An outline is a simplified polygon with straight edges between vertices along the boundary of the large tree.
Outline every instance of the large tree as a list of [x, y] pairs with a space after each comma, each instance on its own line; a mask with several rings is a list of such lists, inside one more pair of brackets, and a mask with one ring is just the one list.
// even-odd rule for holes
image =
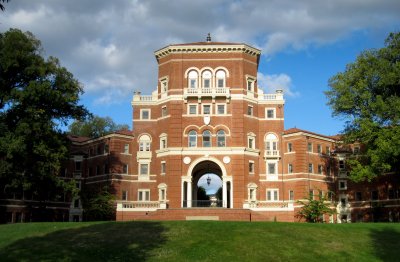
[[42, 55], [41, 43], [33, 34], [15, 29], [0, 34], [0, 194], [17, 194], [22, 191], [27, 192], [38, 200], [54, 199], [61, 190], [68, 188], [68, 184], [58, 177], [61, 161], [66, 158], [68, 141], [62, 130], [71, 119], [80, 119], [86, 116], [88, 112], [79, 102], [79, 95], [84, 92], [80, 84], [67, 69], [61, 66], [57, 58], [51, 57], [46, 59]]
[[326, 92], [328, 103], [333, 110], [333, 115], [344, 118], [346, 122], [343, 137], [346, 143], [358, 142], [364, 145], [365, 149], [360, 155], [349, 160], [350, 175], [355, 181], [370, 180], [379, 175], [391, 172], [400, 172], [400, 166], [400, 54], [400, 33], [390, 33], [386, 40], [383, 48], [363, 51], [358, 57], [355, 62], [348, 64], [344, 72], [340, 72], [329, 80], [330, 90]]
[[5, 9], [4, 5], [2, 3], [8, 2], [10, 0], [0, 0], [0, 10], [4, 11]]
[[94, 138], [106, 135], [115, 131], [122, 130], [128, 130], [129, 126], [125, 124], [121, 125], [116, 123], [109, 117], [104, 117], [94, 116], [83, 120], [75, 120], [69, 127], [69, 133], [73, 135], [89, 137]]

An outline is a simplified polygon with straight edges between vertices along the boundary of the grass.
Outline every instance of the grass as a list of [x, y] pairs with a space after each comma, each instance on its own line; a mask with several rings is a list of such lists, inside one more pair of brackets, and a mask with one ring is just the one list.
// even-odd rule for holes
[[0, 225], [0, 261], [7, 261], [325, 261], [398, 261], [400, 246], [400, 224], [330, 224], [229, 222], [207, 221], [188, 221], [154, 222], [106, 222], [84, 223], [35, 223]]

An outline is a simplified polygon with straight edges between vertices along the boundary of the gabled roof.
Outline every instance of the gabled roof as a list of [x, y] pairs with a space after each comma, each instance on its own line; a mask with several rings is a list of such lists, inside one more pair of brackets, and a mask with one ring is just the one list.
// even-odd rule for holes
[[296, 128], [291, 128], [284, 131], [283, 135], [287, 135], [299, 133], [300, 134], [317, 136], [323, 138], [339, 141], [337, 140], [340, 140], [340, 136], [338, 135], [333, 136], [329, 136], [323, 135], [316, 133], [301, 129], [294, 127]]

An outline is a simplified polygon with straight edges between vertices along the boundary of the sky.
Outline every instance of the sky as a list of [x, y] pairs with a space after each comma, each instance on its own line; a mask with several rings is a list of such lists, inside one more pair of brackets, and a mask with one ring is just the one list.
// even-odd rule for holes
[[85, 92], [80, 101], [95, 115], [112, 117], [116, 123], [132, 125], [132, 113], [131, 102], [134, 90], [150, 95], [157, 85], [157, 63], [153, 52], [170, 44], [205, 41], [208, 32], [214, 41], [245, 43], [262, 50], [258, 76], [258, 85], [267, 93], [273, 93], [277, 88], [285, 91], [285, 129], [295, 127], [326, 135], [337, 135], [344, 127], [344, 119], [333, 118], [324, 93], [328, 88], [329, 78], [345, 70], [346, 64], [353, 62], [362, 50], [383, 47], [385, 39], [390, 32], [397, 32], [400, 28], [400, 0], [314, 0], [302, 1], [280, 0], [207, 0], [197, 1], [175, 0], [117, 0], [113, 1], [97, 0], [11, 0], [5, 4], [5, 12], [0, 12], [0, 33], [15, 28], [32, 32], [42, 43], [45, 56], [55, 56], [83, 85]]

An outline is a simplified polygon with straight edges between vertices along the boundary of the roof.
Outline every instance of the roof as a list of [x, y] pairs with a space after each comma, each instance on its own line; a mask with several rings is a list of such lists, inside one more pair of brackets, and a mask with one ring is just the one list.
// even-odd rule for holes
[[91, 139], [92, 138], [86, 137], [73, 135], [69, 135], [66, 137], [69, 137], [67, 138], [73, 142], [77, 142], [79, 143], [87, 141]]
[[133, 133], [133, 131], [131, 130], [121, 129], [123, 130], [118, 130], [112, 133], [113, 134], [125, 135], [130, 136], [134, 136]]
[[340, 136], [338, 135], [332, 136], [328, 136], [312, 132], [305, 130], [300, 129], [295, 127], [296, 128], [292, 128], [285, 130], [283, 134], [286, 135], [298, 133], [303, 133], [308, 134], [325, 138], [335, 140], [340, 140]]

